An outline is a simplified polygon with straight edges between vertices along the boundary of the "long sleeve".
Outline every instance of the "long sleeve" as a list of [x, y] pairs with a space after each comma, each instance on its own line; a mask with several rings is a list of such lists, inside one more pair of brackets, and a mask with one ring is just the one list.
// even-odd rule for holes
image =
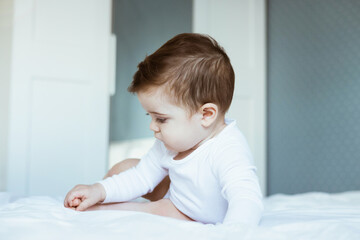
[[247, 145], [243, 146], [235, 145], [230, 146], [228, 145], [217, 153], [215, 157], [213, 169], [219, 180], [223, 197], [228, 201], [228, 208], [223, 223], [226, 224], [238, 224], [258, 225], [261, 218], [263, 209], [262, 196], [256, 172], [256, 168], [252, 161], [252, 157]]
[[105, 179], [106, 180], [99, 181], [105, 189], [106, 193], [106, 198], [104, 203], [115, 202], [122, 202], [131, 200], [141, 196], [147, 193], [152, 191], [161, 181], [168, 173], [167, 169], [164, 169], [161, 165], [161, 160], [163, 156], [164, 152], [164, 148], [159, 140], [156, 140], [153, 146], [146, 155], [142, 157], [138, 165], [123, 172], [117, 175], [112, 176]]

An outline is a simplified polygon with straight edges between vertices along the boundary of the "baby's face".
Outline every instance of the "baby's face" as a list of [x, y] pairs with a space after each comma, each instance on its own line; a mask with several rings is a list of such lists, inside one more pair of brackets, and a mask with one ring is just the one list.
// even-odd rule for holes
[[190, 117], [184, 108], [178, 106], [173, 104], [172, 103], [167, 95], [163, 93], [161, 89], [155, 90], [155, 89], [148, 92], [139, 92], [137, 95], [140, 102], [143, 107], [151, 117], [150, 129], [154, 132], [155, 137], [163, 142], [167, 149], [177, 152], [182, 152], [191, 149], [205, 137], [205, 132], [203, 127], [201, 124], [202, 115], [200, 113], [196, 113]]

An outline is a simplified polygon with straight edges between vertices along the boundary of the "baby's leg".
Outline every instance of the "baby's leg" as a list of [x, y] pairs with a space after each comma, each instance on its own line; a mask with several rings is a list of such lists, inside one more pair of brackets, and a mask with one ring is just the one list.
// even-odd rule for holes
[[133, 202], [128, 202], [112, 204], [106, 204], [96, 205], [89, 208], [90, 211], [95, 210], [119, 210], [136, 211], [149, 213], [151, 214], [174, 218], [182, 220], [194, 221], [179, 211], [173, 204], [169, 199], [162, 199], [154, 202], [141, 203]]
[[[168, 176], [166, 176], [151, 193], [145, 194], [147, 195], [141, 196], [151, 201], [157, 201], [163, 198], [167, 192], [169, 188], [170, 182], [170, 180]], [[141, 159], [137, 159], [133, 158], [134, 159], [126, 159], [114, 165], [105, 176], [104, 179], [111, 176], [115, 174], [117, 174], [137, 165]]]

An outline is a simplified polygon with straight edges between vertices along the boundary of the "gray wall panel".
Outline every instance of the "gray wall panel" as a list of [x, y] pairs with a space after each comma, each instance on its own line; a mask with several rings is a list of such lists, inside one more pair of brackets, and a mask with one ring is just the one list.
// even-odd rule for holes
[[339, 192], [349, 190], [360, 190], [360, 51], [360, 1], [356, 0], [339, 1], [335, 0], [304, 0], [300, 1], [278, 0], [269, 0], [268, 5], [268, 110], [268, 193], [297, 193], [311, 191]]
[[179, 1], [175, 0], [114, 0], [114, 31], [117, 37], [117, 56], [116, 79], [116, 94], [111, 98], [110, 119], [110, 141], [117, 141], [147, 137], [153, 136], [153, 132], [150, 131], [149, 126], [150, 120], [149, 116], [145, 116], [145, 112], [142, 108], [136, 96], [127, 92], [127, 89], [137, 68], [138, 63], [153, 52], [168, 40], [179, 33], [188, 32], [192, 32], [192, 0]]

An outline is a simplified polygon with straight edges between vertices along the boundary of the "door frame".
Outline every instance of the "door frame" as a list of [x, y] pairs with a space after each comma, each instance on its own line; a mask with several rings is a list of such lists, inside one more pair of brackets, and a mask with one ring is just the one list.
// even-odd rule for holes
[[267, 169], [266, 128], [267, 124], [266, 113], [266, 41], [266, 4], [265, 0], [226, 0], [222, 1], [212, 0], [193, 0], [193, 32], [208, 34], [216, 39], [224, 48], [228, 54], [234, 68], [236, 80], [233, 101], [227, 116], [234, 118], [247, 139], [251, 149], [259, 178], [260, 183], [263, 194], [266, 195], [267, 179]]

